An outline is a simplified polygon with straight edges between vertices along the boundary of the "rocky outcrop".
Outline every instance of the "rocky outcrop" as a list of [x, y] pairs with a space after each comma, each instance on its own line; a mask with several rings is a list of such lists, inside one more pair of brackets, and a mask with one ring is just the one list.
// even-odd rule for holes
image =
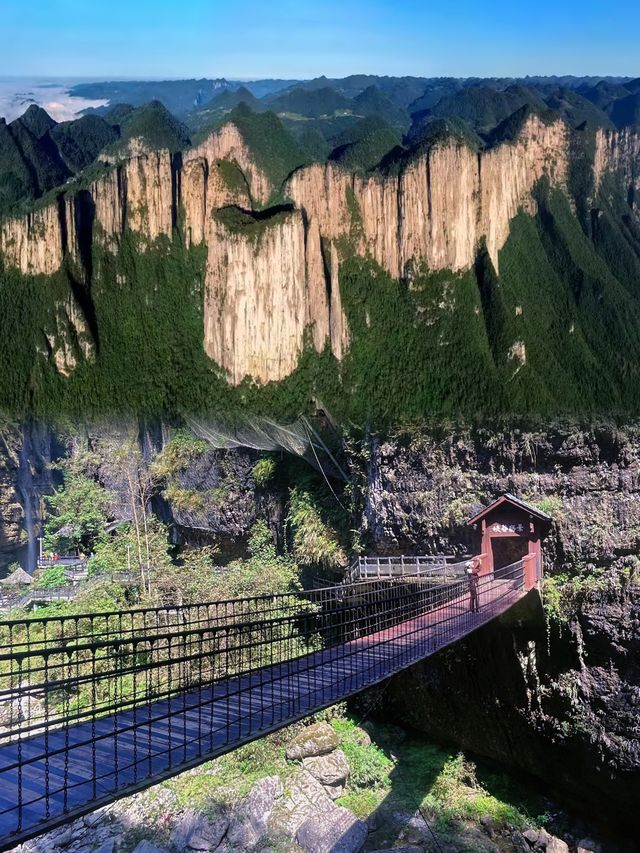
[[326, 755], [337, 749], [340, 744], [340, 738], [332, 727], [327, 722], [320, 722], [306, 727], [288, 744], [286, 752], [288, 760], [299, 760]]
[[55, 326], [45, 331], [45, 337], [50, 355], [59, 373], [63, 376], [68, 377], [76, 367], [80, 359], [91, 362], [95, 355], [95, 346], [85, 316], [74, 296], [71, 293], [64, 303], [58, 304], [55, 319]]
[[596, 134], [594, 162], [594, 181], [596, 190], [599, 188], [605, 175], [609, 173], [614, 173], [617, 179], [623, 182], [625, 190], [633, 189], [640, 192], [640, 133], [636, 128], [628, 127], [615, 131], [599, 129]]
[[22, 426], [0, 418], [0, 576], [6, 576], [8, 565], [20, 561], [24, 567], [33, 570], [37, 551], [37, 538], [42, 532], [44, 506], [43, 495], [51, 493], [57, 482], [57, 476], [50, 466], [61, 454], [60, 439], [42, 424], [26, 424]]
[[234, 124], [230, 123], [223, 126], [219, 131], [208, 136], [201, 144], [185, 154], [184, 161], [185, 167], [198, 160], [207, 162], [210, 167], [220, 160], [224, 160], [237, 164], [247, 181], [251, 198], [257, 205], [266, 205], [274, 189], [264, 171], [257, 166], [254, 158], [238, 129]]
[[516, 140], [479, 153], [463, 143], [453, 139], [439, 143], [402, 169], [398, 175], [365, 177], [347, 175], [336, 164], [316, 165], [299, 170], [290, 179], [287, 192], [297, 206], [304, 210], [311, 224], [317, 223], [321, 234], [330, 239], [348, 236], [355, 240], [359, 252], [370, 256], [394, 277], [403, 278], [412, 265], [423, 263], [431, 270], [450, 269], [456, 271], [468, 270], [474, 263], [479, 243], [483, 239], [497, 269], [499, 252], [508, 237], [510, 222], [520, 208], [533, 209], [532, 191], [539, 180], [546, 176], [553, 185], [565, 187], [568, 172], [569, 132], [562, 120], [548, 125], [534, 115], [526, 122]]
[[425, 428], [398, 432], [392, 439], [371, 438], [367, 452], [370, 460], [360, 468], [363, 521], [362, 532], [370, 550], [395, 553], [452, 553], [478, 545], [466, 521], [475, 511], [505, 490], [539, 505], [554, 517], [554, 525], [545, 545], [547, 560], [558, 568], [610, 563], [614, 558], [638, 551], [640, 520], [640, 432], [637, 424], [582, 427], [576, 424], [557, 424], [541, 430], [451, 428], [447, 434]]
[[295, 369], [302, 348], [306, 317], [305, 237], [302, 216], [299, 210], [277, 216], [274, 222], [259, 222], [250, 227], [250, 236], [231, 233], [220, 223], [210, 234], [206, 281], [204, 345], [209, 356], [228, 371], [230, 383], [238, 384], [247, 374], [262, 382], [283, 379]]
[[59, 269], [63, 260], [65, 247], [63, 222], [64, 218], [57, 205], [49, 205], [38, 209], [20, 218], [3, 219], [0, 223], [0, 251], [7, 266], [16, 268], [28, 275], [51, 275]]
[[609, 827], [635, 834], [635, 807], [640, 796], [640, 741], [638, 737], [638, 705], [640, 701], [640, 585], [623, 570], [612, 569], [599, 583], [577, 587], [579, 596], [572, 595], [569, 608], [547, 628], [535, 590], [508, 614], [459, 643], [394, 678], [386, 692], [387, 714], [431, 735], [532, 774], [543, 780], [549, 791]]
[[[236, 125], [229, 123], [184, 154], [146, 150], [138, 143], [107, 165], [107, 171], [86, 189], [63, 192], [57, 202], [21, 218], [0, 222], [0, 248], [5, 264], [29, 275], [52, 275], [69, 255], [91, 278], [91, 248], [94, 243], [116, 252], [126, 228], [137, 236], [139, 252], [153, 246], [159, 238], [171, 238], [179, 224], [187, 246], [207, 244], [208, 255], [203, 338], [206, 351], [226, 372], [234, 385], [247, 376], [261, 382], [281, 380], [295, 371], [309, 329], [314, 348], [321, 352], [328, 343], [336, 359], [342, 359], [351, 342], [339, 282], [341, 260], [354, 252], [372, 259], [396, 279], [411, 278], [418, 269], [464, 271], [472, 267], [483, 242], [496, 269], [514, 217], [520, 209], [535, 212], [534, 189], [541, 179], [566, 190], [571, 170], [572, 133], [563, 121], [547, 122], [531, 114], [514, 138], [479, 152], [457, 138], [442, 139], [390, 170], [372, 175], [350, 174], [333, 162], [301, 168], [291, 176], [283, 190], [295, 208], [287, 215], [261, 214], [260, 235], [226, 229], [213, 214], [231, 204], [247, 210], [266, 205], [276, 189], [257, 163]], [[596, 188], [610, 171], [621, 177], [625, 192], [638, 185], [640, 136], [627, 130], [597, 133], [594, 178]], [[64, 376], [74, 367], [63, 347], [54, 361]], [[516, 369], [525, 362], [522, 346], [512, 354]]]

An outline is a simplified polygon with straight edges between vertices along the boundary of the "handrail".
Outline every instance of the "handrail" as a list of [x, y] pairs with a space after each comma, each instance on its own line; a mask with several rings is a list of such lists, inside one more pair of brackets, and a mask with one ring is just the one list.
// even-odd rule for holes
[[501, 570], [501, 577], [479, 576], [477, 587], [478, 608], [471, 609], [477, 592], [463, 576], [437, 583], [435, 576], [373, 580], [277, 595], [248, 597], [204, 604], [133, 609], [116, 613], [76, 614], [0, 621], [0, 704], [9, 711], [0, 731], [0, 787], [12, 784], [15, 797], [0, 805], [0, 847], [25, 839], [105, 803], [303, 717], [378, 682], [473, 630], [517, 601], [524, 589], [524, 560]]

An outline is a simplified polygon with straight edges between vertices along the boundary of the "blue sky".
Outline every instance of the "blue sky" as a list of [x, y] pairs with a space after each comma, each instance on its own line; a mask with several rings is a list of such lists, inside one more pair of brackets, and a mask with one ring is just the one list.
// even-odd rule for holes
[[538, 0], [499, 0], [442, 2], [407, 0], [328, 0], [321, 2], [281, 0], [33, 0], [0, 0], [0, 76], [85, 76], [97, 78], [224, 76], [229, 78], [341, 76], [357, 72], [430, 76], [521, 76], [529, 74], [611, 74], [640, 76], [638, 33], [640, 29], [640, 3], [622, 0], [614, 5], [598, 0]]

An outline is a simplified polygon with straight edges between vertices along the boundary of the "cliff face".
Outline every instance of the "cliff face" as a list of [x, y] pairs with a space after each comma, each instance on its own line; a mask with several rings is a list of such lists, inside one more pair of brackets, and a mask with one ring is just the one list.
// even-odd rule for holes
[[594, 163], [594, 176], [596, 189], [600, 186], [603, 178], [607, 173], [617, 173], [617, 177], [622, 181], [626, 190], [640, 191], [640, 133], [630, 127], [617, 131], [597, 130]]
[[[161, 237], [170, 238], [179, 222], [187, 245], [206, 243], [209, 255], [204, 313], [204, 347], [237, 384], [246, 374], [262, 382], [281, 379], [295, 370], [308, 326], [318, 352], [328, 343], [338, 359], [350, 345], [339, 282], [339, 264], [347, 252], [371, 257], [395, 278], [410, 278], [414, 269], [466, 271], [473, 266], [482, 240], [496, 268], [513, 219], [519, 210], [535, 211], [532, 190], [543, 176], [555, 187], [566, 188], [570, 167], [571, 133], [562, 121], [547, 124], [530, 115], [514, 139], [479, 153], [456, 139], [442, 140], [406, 163], [395, 173], [366, 176], [349, 174], [333, 163], [304, 167], [293, 174], [283, 190], [296, 209], [286, 222], [276, 221], [258, 244], [247, 234], [225, 234], [212, 218], [216, 210], [232, 204], [245, 209], [265, 205], [276, 189], [255, 162], [238, 129], [230, 123], [184, 155], [145, 151], [141, 145], [130, 146], [128, 159], [110, 164], [109, 171], [84, 190], [68, 193], [56, 203], [22, 218], [0, 222], [0, 250], [5, 264], [30, 275], [53, 275], [68, 255], [90, 277], [86, 261], [93, 243], [115, 252], [126, 227], [138, 235], [140, 252]], [[604, 174], [615, 171], [625, 185], [638, 180], [640, 136], [629, 131], [597, 135], [593, 183], [598, 187]], [[64, 374], [74, 367], [64, 353], [55, 358]]]
[[520, 208], [533, 209], [531, 193], [537, 181], [545, 175], [553, 185], [565, 186], [568, 169], [568, 129], [562, 121], [547, 125], [536, 117], [530, 117], [514, 143], [505, 143], [485, 152], [477, 153], [464, 144], [453, 141], [439, 143], [412, 163], [397, 176], [365, 178], [348, 175], [332, 164], [301, 169], [290, 180], [287, 193], [327, 239], [355, 236], [357, 250], [372, 257], [395, 278], [404, 278], [412, 263], [426, 263], [430, 270], [466, 271], [473, 265], [479, 243], [483, 238], [497, 269], [499, 252], [508, 237], [510, 222]]
[[40, 425], [32, 424], [21, 427], [14, 423], [2, 421], [0, 425], [0, 575], [5, 576], [6, 568], [12, 563], [18, 561], [31, 571], [35, 568], [35, 556], [37, 552], [37, 536], [42, 534], [43, 496], [52, 492], [54, 485], [54, 475], [49, 466], [61, 451], [58, 440], [49, 430]]
[[605, 563], [629, 553], [637, 553], [640, 543], [640, 432], [637, 424], [622, 428], [603, 426], [584, 429], [558, 426], [538, 431], [459, 429], [441, 437], [426, 430], [401, 433], [387, 442], [372, 438], [368, 452], [369, 460], [360, 470], [363, 500], [363, 535], [369, 547], [379, 552], [385, 548], [394, 553], [452, 552], [463, 546], [470, 549], [477, 543], [466, 521], [476, 510], [505, 490], [544, 507], [556, 521], [545, 544], [546, 557], [557, 565], [570, 564]]
[[306, 317], [304, 227], [300, 211], [294, 211], [279, 218], [277, 223], [267, 225], [251, 237], [229, 234], [221, 224], [210, 232], [205, 301], [205, 347], [208, 354], [228, 370], [230, 381], [237, 385], [247, 374], [261, 381], [284, 378], [295, 369], [301, 349]]
[[533, 592], [508, 614], [452, 647], [392, 678], [385, 695], [385, 713], [435, 737], [537, 776], [548, 791], [609, 829], [637, 838], [636, 809], [640, 792], [640, 744], [638, 740], [637, 710], [640, 699], [640, 671], [637, 663], [640, 652], [640, 584], [613, 569], [597, 588], [580, 596], [568, 617], [547, 627], [537, 591]]

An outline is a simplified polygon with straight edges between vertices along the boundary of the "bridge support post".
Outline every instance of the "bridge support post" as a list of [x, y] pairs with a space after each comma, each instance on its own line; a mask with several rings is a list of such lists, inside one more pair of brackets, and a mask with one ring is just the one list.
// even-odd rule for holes
[[537, 553], [531, 553], [522, 558], [524, 569], [524, 586], [527, 591], [534, 588], [537, 583]]

